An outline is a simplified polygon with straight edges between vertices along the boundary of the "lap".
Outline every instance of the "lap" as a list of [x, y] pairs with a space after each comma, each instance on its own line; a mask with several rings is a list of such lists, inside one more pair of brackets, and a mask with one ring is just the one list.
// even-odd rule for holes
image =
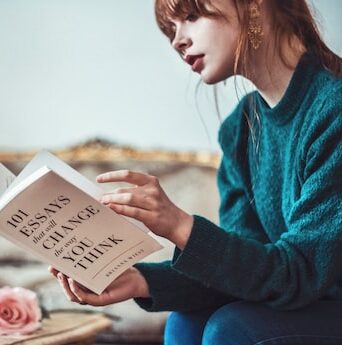
[[[277, 344], [288, 345], [323, 345], [342, 344], [342, 301], [319, 301], [305, 308], [294, 311], [277, 311], [260, 304], [239, 301], [225, 305], [216, 310], [209, 310], [198, 313], [172, 313], [166, 327], [165, 340], [167, 345], [178, 344], [209, 345], [273, 345]], [[183, 339], [188, 340], [183, 343]]]

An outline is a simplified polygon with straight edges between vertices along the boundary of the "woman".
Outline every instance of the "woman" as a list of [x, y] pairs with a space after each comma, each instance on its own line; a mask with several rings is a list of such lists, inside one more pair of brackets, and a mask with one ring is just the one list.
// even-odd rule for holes
[[267, 0], [157, 0], [155, 9], [159, 26], [184, 61], [208, 84], [214, 84], [236, 75], [241, 75], [253, 82], [257, 90], [243, 98], [237, 107], [221, 126], [218, 137], [224, 155], [218, 173], [218, 184], [221, 197], [219, 226], [197, 215], [192, 216], [175, 206], [166, 196], [155, 177], [140, 173], [127, 171], [109, 172], [98, 177], [99, 182], [130, 182], [134, 187], [119, 189], [104, 196], [102, 201], [116, 212], [143, 221], [154, 233], [172, 241], [177, 247], [172, 261], [155, 264], [140, 263], [123, 274], [100, 297], [87, 291], [52, 268], [52, 273], [58, 276], [68, 297], [75, 302], [102, 305], [133, 298], [146, 310], [174, 310], [166, 324], [165, 344], [230, 344], [234, 345], [271, 344], [342, 344], [342, 192], [341, 176], [342, 162], [342, 105], [341, 58], [330, 51], [321, 39], [306, 2], [302, 0], [283, 1]]

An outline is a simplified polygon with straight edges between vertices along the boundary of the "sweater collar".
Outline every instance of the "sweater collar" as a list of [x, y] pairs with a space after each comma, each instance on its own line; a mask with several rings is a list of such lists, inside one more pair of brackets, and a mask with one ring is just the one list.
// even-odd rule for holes
[[277, 105], [272, 108], [268, 105], [262, 97], [259, 92], [256, 92], [256, 103], [258, 111], [262, 117], [281, 124], [285, 123], [291, 119], [299, 108], [308, 89], [314, 73], [319, 65], [319, 60], [313, 53], [306, 52], [301, 57], [295, 69], [285, 93]]

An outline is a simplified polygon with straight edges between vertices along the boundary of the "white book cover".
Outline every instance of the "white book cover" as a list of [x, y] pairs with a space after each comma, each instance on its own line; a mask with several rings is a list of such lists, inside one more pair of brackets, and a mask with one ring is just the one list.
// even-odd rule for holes
[[43, 261], [51, 265], [69, 277], [77, 281], [95, 293], [99, 294], [119, 275], [134, 264], [162, 247], [153, 237], [148, 234], [148, 229], [141, 223], [117, 214], [112, 210], [101, 204], [98, 200], [103, 193], [102, 189], [79, 173], [57, 157], [46, 151], [40, 151], [26, 166], [17, 178], [6, 168], [0, 164], [0, 234], [17, 245], [35, 255]]

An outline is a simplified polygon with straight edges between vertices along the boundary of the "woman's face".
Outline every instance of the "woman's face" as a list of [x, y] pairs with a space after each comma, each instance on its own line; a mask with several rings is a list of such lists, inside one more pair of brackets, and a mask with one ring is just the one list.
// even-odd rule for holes
[[240, 30], [239, 22], [235, 8], [231, 2], [226, 0], [216, 0], [213, 4], [222, 11], [224, 18], [218, 17], [219, 18], [197, 17], [189, 13], [188, 17], [184, 20], [173, 20], [174, 28], [174, 36], [172, 42], [173, 47], [191, 67], [193, 71], [199, 73], [203, 81], [208, 84], [217, 83], [233, 75], [234, 65], [234, 57], [237, 45], [237, 41]]

